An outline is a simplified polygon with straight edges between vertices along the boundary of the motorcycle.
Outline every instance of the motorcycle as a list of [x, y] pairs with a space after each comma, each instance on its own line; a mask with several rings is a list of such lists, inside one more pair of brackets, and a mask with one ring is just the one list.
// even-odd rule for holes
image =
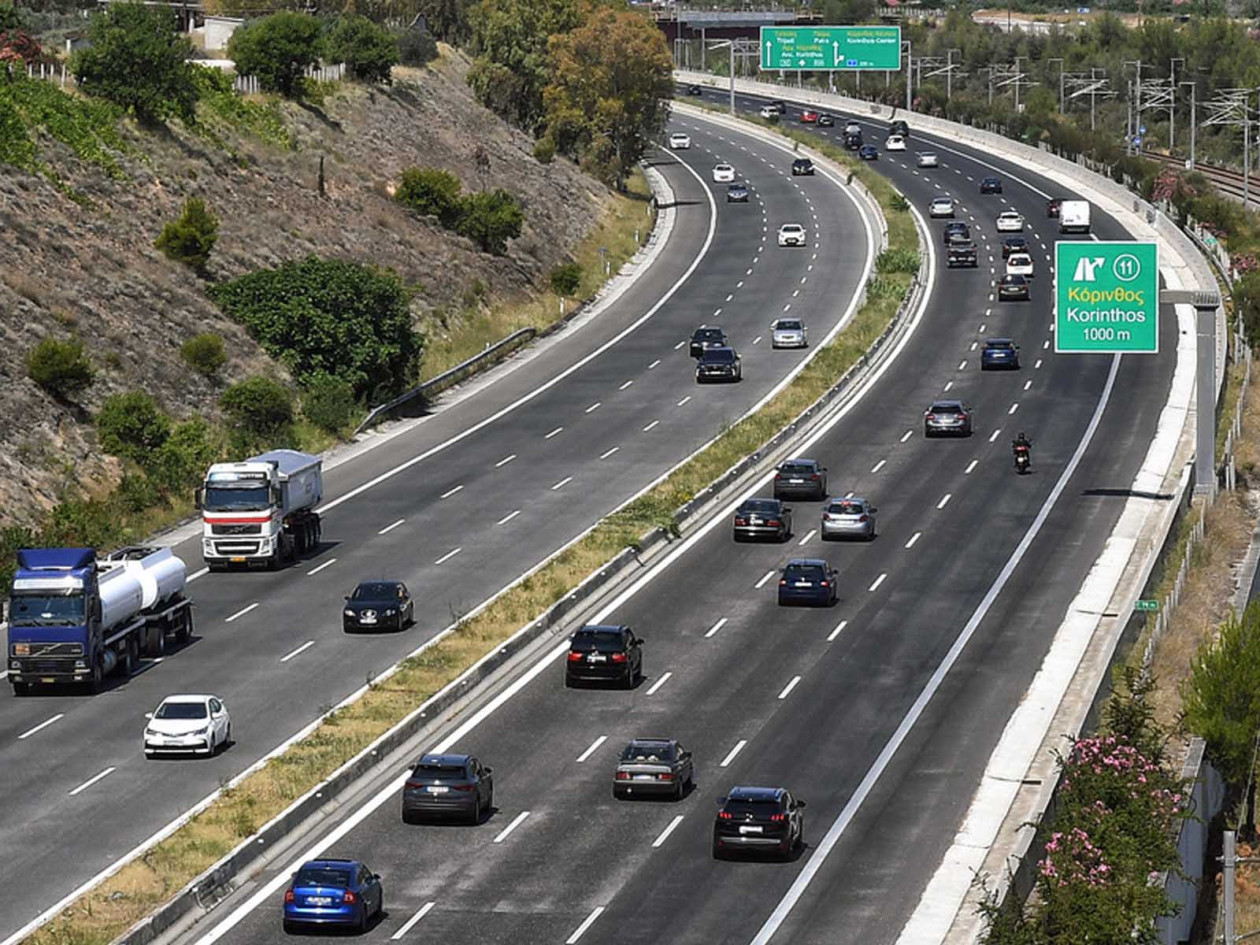
[[1030, 450], [1026, 447], [1016, 447], [1014, 451], [1014, 463], [1018, 474], [1022, 475], [1027, 473], [1030, 467]]

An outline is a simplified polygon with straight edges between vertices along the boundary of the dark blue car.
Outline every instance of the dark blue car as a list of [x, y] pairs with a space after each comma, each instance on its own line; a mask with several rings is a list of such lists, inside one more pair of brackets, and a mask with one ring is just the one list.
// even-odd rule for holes
[[372, 921], [383, 913], [383, 892], [379, 877], [362, 862], [353, 860], [323, 859], [306, 862], [294, 875], [284, 897], [284, 931], [290, 932], [301, 926], [309, 925], [350, 927], [366, 933]]
[[1020, 369], [1019, 349], [1010, 338], [991, 338], [986, 340], [981, 353], [981, 370], [1000, 369], [1007, 369], [1016, 370]]
[[875, 146], [867, 144], [868, 145], [862, 145], [859, 149], [859, 155], [862, 160], [878, 160], [878, 151]]
[[781, 575], [778, 591], [778, 605], [807, 604], [830, 606], [836, 602], [838, 577], [837, 572], [825, 559], [790, 559]]

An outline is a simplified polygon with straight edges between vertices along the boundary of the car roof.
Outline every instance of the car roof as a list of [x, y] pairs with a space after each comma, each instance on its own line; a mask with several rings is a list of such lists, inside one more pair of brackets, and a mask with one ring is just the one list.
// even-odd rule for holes
[[628, 747], [632, 745], [636, 746], [641, 745], [672, 745], [676, 743], [676, 739], [664, 737], [637, 737], [629, 739]]
[[803, 567], [821, 567], [825, 568], [829, 566], [828, 562], [824, 559], [812, 558], [795, 558], [789, 560], [784, 568]]
[[713, 326], [702, 324], [696, 328], [694, 333], [698, 333], [702, 331], [721, 332], [724, 330], [719, 326]]
[[592, 633], [597, 632], [621, 632], [629, 629], [628, 625], [590, 624], [581, 626], [575, 635], [588, 632]]
[[417, 764], [452, 766], [461, 766], [467, 764], [471, 757], [467, 754], [437, 753], [429, 753], [421, 756]]
[[709, 357], [713, 355], [729, 352], [734, 356], [736, 353], [734, 348], [728, 345], [724, 345], [707, 349], [704, 353], [704, 357]]
[[846, 497], [839, 496], [829, 499], [829, 505], [848, 503], [869, 504], [869, 500], [860, 496], [855, 495]]
[[786, 791], [782, 788], [776, 788], [749, 786], [735, 786], [728, 793], [728, 798], [738, 800], [778, 800]]
[[212, 698], [218, 699], [219, 697], [206, 694], [173, 694], [163, 698], [162, 703], [186, 703], [193, 704], [207, 701]]
[[726, 168], [730, 168], [732, 167], [729, 163], [725, 162], [719, 162], [715, 165], [715, 169]]
[[804, 229], [803, 225], [798, 223], [786, 223], [781, 226], [780, 229]]
[[1026, 277], [1021, 274], [1007, 274], [1002, 277], [1002, 282], [1022, 284], [1027, 282]]
[[343, 867], [360, 865], [360, 861], [356, 860], [333, 858], [320, 858], [309, 860], [303, 863], [301, 868], [320, 867]]
[[798, 457], [785, 460], [779, 465], [782, 466], [794, 464], [815, 465], [815, 466], [820, 465], [819, 461], [814, 459], [802, 457]]
[[933, 401], [931, 407], [928, 409], [933, 409], [945, 406], [962, 408], [966, 407], [963, 402], [957, 399], [941, 399]]

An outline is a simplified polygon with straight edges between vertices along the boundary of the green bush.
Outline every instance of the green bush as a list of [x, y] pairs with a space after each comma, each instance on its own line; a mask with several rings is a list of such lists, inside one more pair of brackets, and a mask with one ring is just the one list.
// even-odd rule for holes
[[167, 494], [189, 494], [198, 485], [208, 466], [220, 458], [224, 451], [222, 431], [201, 417], [195, 417], [176, 426], [161, 446], [153, 454], [147, 467], [148, 476], [157, 487]]
[[263, 89], [279, 93], [289, 98], [298, 97], [305, 91], [304, 72], [307, 67], [317, 64], [323, 51], [323, 41], [320, 23], [315, 17], [290, 11], [281, 11], [244, 25], [235, 30], [229, 41], [228, 52], [238, 74], [256, 77]]
[[105, 399], [96, 418], [97, 431], [101, 446], [108, 453], [147, 466], [153, 454], [170, 436], [171, 422], [148, 393], [141, 391], [132, 391], [109, 396]]
[[90, 385], [94, 377], [94, 372], [84, 350], [84, 344], [76, 339], [63, 341], [52, 338], [44, 338], [28, 355], [26, 361], [27, 373], [31, 380], [57, 398], [68, 398], [80, 392]]
[[251, 441], [264, 442], [286, 438], [289, 434], [294, 418], [293, 396], [286, 387], [267, 377], [255, 376], [231, 386], [221, 396], [219, 402], [231, 429]]
[[449, 172], [431, 168], [412, 167], [403, 171], [400, 184], [395, 193], [395, 199], [421, 215], [436, 216], [443, 226], [453, 229], [458, 223], [462, 212], [461, 185], [459, 179]]
[[166, 224], [154, 245], [170, 259], [184, 264], [198, 271], [203, 271], [208, 261], [210, 253], [218, 238], [218, 219], [207, 210], [205, 202], [201, 198], [191, 197], [185, 201], [182, 213], [179, 218]]
[[580, 287], [583, 271], [581, 265], [575, 262], [570, 262], [553, 268], [550, 277], [550, 284], [553, 291], [559, 296], [568, 297], [574, 296]]
[[913, 274], [918, 272], [920, 265], [920, 257], [918, 251], [904, 248], [895, 248], [882, 251], [878, 256], [876, 262], [876, 271], [880, 273], [892, 273], [897, 272]]
[[226, 363], [227, 357], [223, 338], [215, 333], [203, 333], [187, 340], [180, 346], [180, 357], [192, 370], [205, 377], [215, 377]]
[[1186, 723], [1190, 731], [1205, 738], [1208, 757], [1229, 783], [1240, 787], [1247, 779], [1252, 765], [1256, 734], [1260, 729], [1260, 603], [1251, 602], [1240, 617], [1231, 613], [1221, 625], [1217, 636], [1203, 644], [1193, 660], [1191, 674], [1182, 687]]
[[315, 256], [248, 274], [212, 290], [212, 296], [226, 314], [246, 326], [267, 352], [287, 365], [301, 383], [324, 373], [350, 383], [357, 397], [392, 395], [408, 388], [414, 381], [423, 348], [423, 337], [414, 330], [409, 306], [410, 292], [392, 272], [335, 260], [322, 260]]
[[519, 202], [513, 195], [502, 189], [474, 194], [465, 197], [457, 229], [459, 233], [473, 240], [482, 251], [501, 256], [506, 251], [508, 239], [519, 237], [524, 219], [524, 214]]
[[398, 51], [399, 62], [404, 65], [414, 67], [422, 67], [438, 57], [438, 49], [435, 40], [427, 33], [417, 28], [397, 31], [394, 36]]
[[399, 51], [397, 41], [386, 29], [362, 15], [349, 14], [340, 16], [327, 37], [327, 48], [332, 61], [344, 62], [351, 77], [362, 81], [391, 83], [391, 67], [399, 62]]
[[547, 134], [536, 141], [533, 150], [533, 156], [540, 163], [545, 165], [551, 163], [554, 159], [556, 148], [554, 139]]
[[17, 9], [12, 3], [0, 2], [0, 33], [19, 30], [27, 30], [29, 26], [25, 11]]
[[327, 375], [319, 375], [306, 384], [302, 390], [301, 401], [302, 414], [307, 420], [326, 431], [339, 434], [347, 431], [359, 417], [361, 410], [353, 388], [350, 384], [338, 378]]
[[132, 513], [137, 513], [157, 505], [161, 497], [159, 491], [151, 480], [145, 474], [128, 473], [123, 476], [116, 489], [116, 497], [123, 510]]

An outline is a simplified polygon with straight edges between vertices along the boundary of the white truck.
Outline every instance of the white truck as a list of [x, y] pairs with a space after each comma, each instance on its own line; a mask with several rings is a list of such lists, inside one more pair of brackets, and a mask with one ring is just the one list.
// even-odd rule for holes
[[1081, 233], [1088, 234], [1090, 230], [1090, 223], [1091, 207], [1089, 202], [1084, 200], [1065, 200], [1060, 204], [1059, 223], [1059, 230], [1060, 234], [1073, 233]]
[[242, 462], [214, 464], [208, 469], [203, 486], [197, 491], [197, 504], [203, 519], [203, 560], [210, 570], [223, 570], [235, 565], [252, 566], [259, 565], [273, 569], [318, 546], [321, 533], [320, 517], [315, 509], [322, 499], [322, 461], [319, 457], [282, 448], [254, 456]]

